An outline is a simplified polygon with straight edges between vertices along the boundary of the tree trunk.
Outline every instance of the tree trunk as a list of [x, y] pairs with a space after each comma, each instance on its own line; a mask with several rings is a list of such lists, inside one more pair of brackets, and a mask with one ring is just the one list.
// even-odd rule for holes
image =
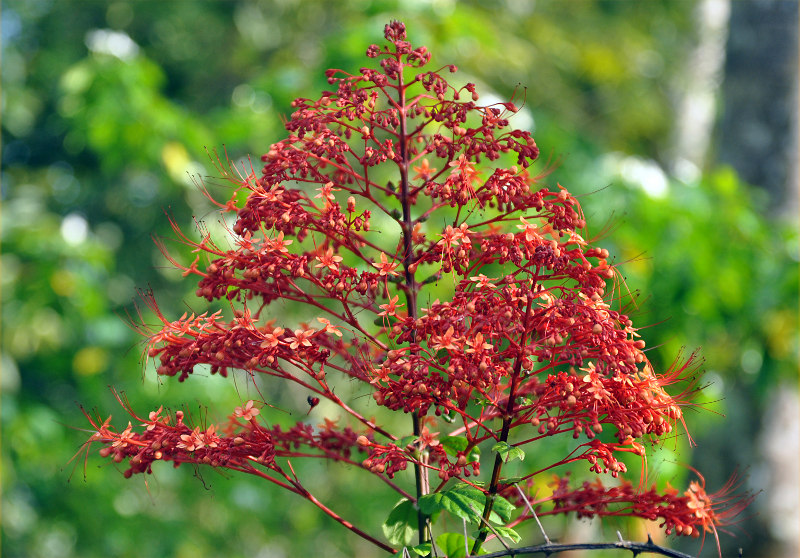
[[733, 166], [744, 181], [768, 191], [771, 208], [794, 213], [796, 209], [798, 176], [797, 165], [798, 146], [797, 137], [798, 45], [798, 2], [783, 0], [755, 0], [731, 3], [730, 25], [722, 93], [724, 109], [719, 127], [718, 161]]

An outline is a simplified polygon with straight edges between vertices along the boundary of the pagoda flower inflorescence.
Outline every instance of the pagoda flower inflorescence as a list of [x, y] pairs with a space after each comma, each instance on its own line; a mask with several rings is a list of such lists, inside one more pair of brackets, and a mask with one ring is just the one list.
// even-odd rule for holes
[[[660, 521], [666, 532], [692, 536], [715, 535], [749, 500], [730, 496], [732, 485], [711, 496], [699, 480], [682, 493], [669, 487], [663, 492], [629, 481], [625, 455], [646, 467], [647, 452], [665, 436], [684, 433], [683, 411], [694, 391], [694, 354], [665, 371], [655, 371], [627, 311], [630, 298], [608, 252], [586, 240], [586, 222], [578, 200], [560, 185], [551, 188], [529, 170], [540, 151], [530, 133], [512, 128], [510, 120], [519, 109], [512, 101], [484, 106], [473, 83], [455, 88], [448, 79], [455, 66], [426, 71], [431, 53], [406, 41], [404, 24], [392, 21], [385, 29], [386, 46], [370, 45], [366, 55], [379, 63], [352, 73], [328, 70], [330, 89], [316, 99], [296, 99], [285, 138], [269, 147], [260, 172], [218, 167], [235, 186], [229, 200], [216, 202], [222, 212], [234, 212], [233, 242], [216, 243], [207, 234], [197, 243], [175, 226], [176, 235], [200, 256], [190, 265], [169, 260], [198, 281], [196, 295], [232, 311], [230, 321], [220, 312], [171, 320], [162, 314], [152, 292], [143, 297], [162, 322], [156, 326], [141, 325], [149, 339], [147, 354], [156, 361], [158, 374], [186, 380], [200, 364], [224, 376], [235, 369], [292, 382], [308, 392], [309, 414], [321, 399], [339, 410], [336, 420], [307, 418], [287, 430], [271, 425], [263, 402], [245, 401], [223, 425], [188, 425], [184, 413], [153, 412], [143, 419], [121, 400], [133, 419], [121, 433], [101, 418], [90, 417], [102, 455], [127, 466], [125, 474], [151, 473], [155, 462], [203, 464], [258, 476], [305, 498], [358, 535], [389, 552], [399, 552], [417, 532], [416, 554], [433, 553], [441, 511], [465, 521], [471, 555], [498, 536], [519, 542], [514, 528], [539, 516], [571, 512], [579, 516], [633, 516]], [[355, 467], [396, 490], [400, 502], [387, 502], [383, 539], [373, 526], [355, 526], [309, 492], [287, 459], [324, 458]], [[277, 300], [303, 304], [305, 324], [276, 324], [271, 304]], [[533, 450], [556, 436], [566, 437], [573, 450], [544, 463]], [[333, 390], [333, 375], [359, 383], [372, 397], [344, 400]], [[407, 431], [391, 431], [380, 419], [394, 412], [408, 413]], [[525, 473], [510, 480], [503, 469], [510, 460], [522, 459]], [[569, 472], [596, 477], [572, 485]]]

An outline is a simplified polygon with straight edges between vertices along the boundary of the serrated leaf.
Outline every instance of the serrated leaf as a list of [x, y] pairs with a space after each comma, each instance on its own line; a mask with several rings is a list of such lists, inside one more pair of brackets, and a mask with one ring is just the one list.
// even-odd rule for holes
[[515, 508], [513, 504], [503, 497], [498, 495], [495, 495], [490, 521], [499, 524], [503, 524], [507, 523], [511, 520], [511, 516]]
[[459, 484], [449, 489], [436, 493], [426, 495], [421, 497], [418, 502], [420, 510], [427, 515], [432, 515], [438, 511], [444, 510], [458, 517], [475, 523], [480, 520], [480, 512], [483, 508], [485, 503], [485, 496], [480, 490], [465, 484]]
[[453, 486], [449, 491], [465, 495], [472, 499], [480, 502], [482, 506], [485, 502], [485, 493], [478, 488], [466, 483], [462, 482]]
[[507, 443], [505, 442], [498, 442], [492, 447], [491, 451], [499, 453], [502, 457], [503, 456], [503, 452], [507, 452], [509, 447]]
[[408, 549], [418, 555], [422, 556], [426, 556], [430, 555], [432, 551], [432, 547], [430, 542], [426, 542], [412, 547], [408, 547]]
[[510, 539], [513, 543], [517, 543], [521, 540], [521, 536], [517, 532], [512, 529], [508, 527], [499, 526], [494, 528], [497, 533], [506, 538]]
[[521, 481], [527, 478], [528, 477], [522, 477], [516, 476], [518, 477], [511, 477], [501, 478], [500, 483], [507, 485], [512, 485]]
[[402, 498], [395, 506], [390, 513], [386, 521], [382, 526], [383, 533], [391, 545], [395, 546], [408, 544], [416, 529], [417, 519], [417, 513], [412, 502], [406, 498]]
[[459, 452], [463, 452], [467, 447], [468, 441], [465, 437], [451, 436], [443, 436], [438, 439], [447, 453], [454, 456]]
[[505, 442], [499, 442], [493, 446], [492, 451], [498, 453], [503, 461], [507, 463], [512, 460], [517, 459], [524, 461], [525, 455], [524, 451], [518, 447], [512, 446]]
[[[436, 542], [439, 549], [449, 558], [464, 558], [466, 555], [466, 549], [463, 535], [458, 533], [443, 533], [436, 538]], [[470, 546], [474, 541], [468, 538], [467, 541]]]

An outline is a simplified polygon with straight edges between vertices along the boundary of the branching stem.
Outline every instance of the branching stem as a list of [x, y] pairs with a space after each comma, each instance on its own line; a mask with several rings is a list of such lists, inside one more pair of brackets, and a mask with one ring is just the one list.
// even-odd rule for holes
[[[524, 358], [532, 306], [533, 298], [532, 294], [527, 297], [527, 304], [523, 332], [520, 345], [520, 352], [516, 359], [506, 407], [503, 418], [502, 428], [499, 440], [501, 442], [507, 442], [510, 428], [513, 418], [513, 412], [516, 395], [516, 390], [521, 372]], [[495, 457], [495, 461], [483, 513], [483, 524], [487, 525], [498, 489], [503, 461], [499, 452]], [[482, 544], [488, 535], [488, 529], [484, 526], [480, 531], [471, 551], [473, 554], [479, 552]]]

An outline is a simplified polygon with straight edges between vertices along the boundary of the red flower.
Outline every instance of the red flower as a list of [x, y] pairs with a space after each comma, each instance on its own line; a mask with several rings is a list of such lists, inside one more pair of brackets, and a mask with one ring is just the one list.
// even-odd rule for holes
[[250, 400], [242, 407], [236, 407], [234, 414], [235, 417], [241, 418], [246, 421], [250, 421], [251, 420], [260, 413], [259, 409], [254, 407], [254, 401]]
[[380, 255], [380, 263], [373, 263], [372, 265], [378, 269], [381, 276], [387, 276], [385, 275], [394, 276], [398, 274], [394, 270], [400, 265], [394, 262], [389, 262], [387, 257], [385, 253], [381, 252]]

